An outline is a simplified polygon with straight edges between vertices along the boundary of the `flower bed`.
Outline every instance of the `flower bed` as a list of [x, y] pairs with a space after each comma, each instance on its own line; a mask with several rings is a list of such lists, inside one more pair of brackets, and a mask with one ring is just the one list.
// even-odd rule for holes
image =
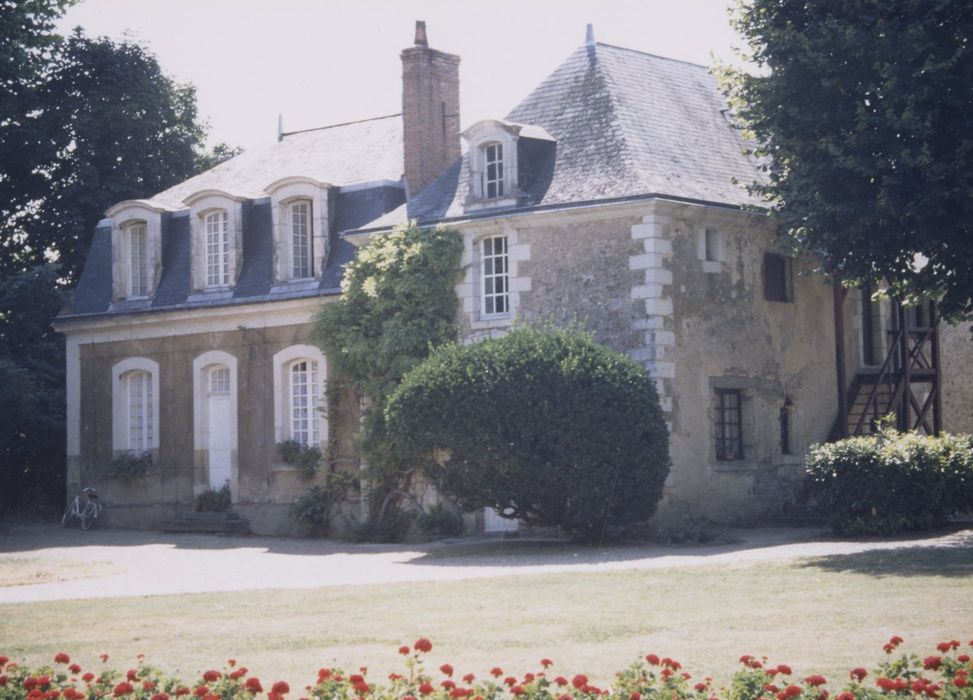
[[[448, 662], [439, 666], [438, 674], [426, 672], [423, 661], [433, 644], [424, 637], [398, 651], [405, 659], [405, 674], [391, 673], [383, 683], [370, 680], [364, 667], [351, 674], [335, 668], [320, 668], [315, 682], [298, 694], [302, 700], [538, 700], [591, 700], [599, 695], [615, 700], [842, 700], [926, 700], [973, 700], [973, 689], [968, 682], [973, 663], [957, 639], [938, 643], [936, 653], [923, 658], [898, 651], [903, 640], [895, 635], [883, 646], [888, 658], [871, 671], [861, 667], [850, 669], [847, 679], [827, 679], [818, 674], [794, 679], [789, 665], [769, 663], [765, 657], [743, 656], [739, 659], [742, 668], [734, 674], [729, 688], [713, 688], [711, 678], [694, 679], [677, 661], [651, 653], [616, 674], [608, 687], [595, 686], [585, 674], [558, 674], [551, 659], [540, 659], [538, 670], [519, 677], [506, 674], [501, 667], [494, 667], [482, 680], [471, 673], [460, 676]], [[107, 668], [96, 672], [80, 668], [63, 652], [56, 655], [51, 666], [31, 668], [0, 655], [0, 700], [94, 700], [101, 698], [128, 700], [250, 700], [266, 693], [267, 700], [284, 700], [293, 692], [284, 680], [266, 684], [231, 658], [223, 670], [208, 670], [191, 684], [166, 675], [146, 664], [140, 654], [138, 666], [123, 673]], [[107, 664], [108, 655], [101, 655], [102, 662]]]

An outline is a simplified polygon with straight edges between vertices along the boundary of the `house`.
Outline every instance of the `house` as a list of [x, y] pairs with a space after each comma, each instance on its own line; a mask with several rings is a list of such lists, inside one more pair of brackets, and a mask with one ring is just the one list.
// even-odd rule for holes
[[[282, 135], [271, 148], [244, 154], [146, 200], [118, 202], [99, 225], [72, 302], [55, 323], [67, 339], [68, 491], [92, 484], [103, 493], [112, 523], [152, 528], [189, 506], [197, 493], [229, 483], [234, 507], [258, 533], [292, 533], [288, 508], [310, 483], [278, 456], [277, 443], [296, 439], [353, 462], [356, 416], [331, 421], [323, 411], [329, 361], [310, 340], [312, 313], [339, 295], [343, 266], [368, 237], [410, 220], [451, 225], [464, 236], [463, 277], [457, 286], [462, 332], [467, 339], [502, 333], [517, 319], [582, 323], [601, 341], [641, 362], [656, 379], [670, 430], [673, 465], [658, 519], [696, 515], [730, 522], [777, 511], [796, 498], [805, 448], [834, 434], [869, 431], [872, 420], [892, 409], [903, 426], [973, 432], [973, 349], [964, 330], [937, 327], [934, 306], [907, 310], [857, 290], [842, 294], [813, 272], [816, 262], [781, 249], [773, 222], [739, 184], [761, 176], [730, 123], [716, 80], [702, 67], [588, 39], [508, 115], [460, 128], [459, 58], [430, 48], [421, 22], [413, 45], [403, 51], [403, 113]], [[102, 468], [119, 455], [148, 452], [152, 458], [148, 474], [136, 479], [111, 478]], [[511, 526], [489, 512], [477, 520], [487, 530]]]

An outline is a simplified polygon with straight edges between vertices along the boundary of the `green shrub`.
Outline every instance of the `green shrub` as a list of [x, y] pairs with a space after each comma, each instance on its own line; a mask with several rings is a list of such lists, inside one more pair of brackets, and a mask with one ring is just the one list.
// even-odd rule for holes
[[467, 345], [452, 344], [435, 351], [430, 358], [410, 372], [388, 402], [387, 419], [389, 434], [403, 449], [438, 457], [428, 460], [428, 471], [437, 486], [467, 512], [489, 507], [508, 513], [528, 524], [559, 527], [590, 540], [600, 538], [605, 530], [647, 520], [655, 512], [670, 465], [667, 431], [653, 380], [634, 361], [595, 342], [585, 331], [526, 326], [515, 327], [507, 336]]
[[326, 537], [329, 533], [332, 521], [337, 514], [337, 505], [345, 499], [348, 493], [357, 483], [354, 476], [341, 472], [332, 472], [327, 475], [324, 485], [313, 487], [303, 494], [289, 509], [289, 515], [296, 521], [303, 535], [315, 537]]
[[393, 543], [402, 542], [408, 534], [415, 519], [415, 513], [391, 505], [384, 512], [370, 518], [352, 524], [347, 535], [348, 540], [355, 543]]
[[916, 433], [899, 433], [889, 427], [871, 436], [850, 438], [833, 443], [814, 446], [807, 457], [807, 471], [810, 490], [835, 533], [850, 535], [884, 535], [933, 527], [944, 523], [950, 515], [973, 512], [973, 435], [922, 436]]
[[462, 534], [464, 530], [464, 524], [462, 515], [440, 503], [438, 503], [419, 516], [417, 524], [419, 529], [423, 534], [431, 536], [456, 536]]
[[305, 478], [310, 478], [317, 470], [321, 462], [322, 456], [321, 450], [316, 446], [304, 444], [295, 440], [287, 440], [277, 444], [278, 455], [284, 463], [297, 467]]
[[147, 451], [137, 454], [126, 452], [118, 455], [109, 462], [105, 469], [105, 474], [110, 477], [126, 479], [143, 477], [148, 471], [152, 464], [152, 453]]
[[225, 483], [220, 489], [208, 489], [202, 492], [195, 497], [193, 503], [193, 510], [196, 512], [215, 512], [224, 513], [229, 511], [231, 507], [231, 493], [229, 484]]

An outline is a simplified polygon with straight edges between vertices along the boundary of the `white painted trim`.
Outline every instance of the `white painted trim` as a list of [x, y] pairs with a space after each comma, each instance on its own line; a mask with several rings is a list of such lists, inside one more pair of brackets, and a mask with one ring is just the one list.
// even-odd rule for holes
[[287, 214], [287, 206], [297, 200], [307, 200], [311, 203], [312, 267], [312, 278], [319, 278], [327, 261], [328, 249], [330, 239], [329, 226], [330, 215], [328, 196], [328, 185], [309, 178], [299, 177], [287, 177], [273, 182], [266, 190], [270, 195], [272, 223], [274, 260], [273, 266], [274, 274], [273, 280], [275, 285], [292, 280], [292, 252], [290, 223]]
[[[318, 406], [326, 409], [327, 366], [325, 357], [319, 348], [313, 345], [299, 344], [285, 348], [274, 354], [272, 362], [273, 370], [274, 404], [274, 428], [275, 442], [281, 442], [289, 439], [290, 433], [288, 426], [289, 386], [287, 370], [294, 361], [305, 359], [315, 362], [317, 365], [320, 396]], [[328, 441], [328, 423], [324, 411], [318, 411], [317, 420], [318, 445], [324, 454]]]
[[[210, 289], [225, 289], [234, 287], [242, 267], [243, 241], [242, 228], [242, 205], [243, 199], [218, 190], [204, 190], [188, 196], [184, 201], [190, 208], [190, 227], [191, 293], [198, 293]], [[206, 215], [218, 209], [226, 211], [228, 219], [229, 251], [229, 286], [207, 288], [206, 228], [204, 219]]]
[[[520, 242], [518, 231], [510, 226], [495, 227], [473, 234], [462, 230], [464, 249], [460, 263], [464, 272], [463, 278], [455, 287], [462, 312], [467, 316], [472, 330], [491, 330], [508, 328], [517, 316], [520, 305], [522, 293], [532, 291], [532, 278], [520, 275], [520, 263], [529, 261], [531, 256], [531, 245]], [[483, 313], [483, 297], [481, 244], [482, 240], [498, 236], [507, 236], [508, 290], [509, 309], [506, 313], [487, 315]]]
[[[238, 358], [224, 351], [215, 350], [202, 353], [193, 360], [193, 405], [194, 451], [201, 463], [195, 465], [208, 476], [208, 451], [209, 447], [208, 410], [208, 389], [209, 371], [215, 367], [224, 367], [229, 370], [230, 380], [229, 400], [230, 404], [231, 488], [232, 500], [237, 501], [238, 466]], [[208, 477], [203, 486], [209, 487]], [[199, 484], [193, 484], [195, 489]]]
[[149, 200], [141, 199], [132, 199], [130, 200], [125, 200], [114, 205], [105, 212], [105, 219], [116, 219], [123, 212], [129, 209], [140, 209], [149, 211], [153, 213], [160, 214], [171, 209], [157, 204]]
[[[162, 257], [161, 232], [161, 214], [163, 210], [153, 206], [145, 206], [138, 200], [128, 200], [112, 207], [109, 211], [113, 214], [111, 220], [112, 300], [146, 298], [154, 295], [158, 282], [161, 277]], [[133, 224], [144, 222], [146, 231], [146, 250], [147, 294], [139, 297], [131, 297], [131, 259], [128, 227]]]
[[352, 192], [383, 187], [391, 187], [400, 189], [404, 189], [404, 184], [401, 180], [397, 181], [384, 179], [339, 186], [338, 191], [342, 193]]
[[144, 371], [150, 373], [152, 385], [152, 452], [157, 451], [160, 445], [159, 382], [159, 365], [156, 361], [143, 357], [132, 357], [120, 361], [112, 367], [112, 445], [115, 452], [125, 451], [129, 449], [128, 419], [128, 396], [122, 376], [132, 371]]

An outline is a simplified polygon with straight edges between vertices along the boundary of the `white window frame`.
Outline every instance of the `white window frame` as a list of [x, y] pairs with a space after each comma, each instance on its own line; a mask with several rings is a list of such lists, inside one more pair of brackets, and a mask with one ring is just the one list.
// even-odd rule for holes
[[[480, 250], [479, 270], [480, 274], [480, 283], [481, 317], [486, 318], [505, 316], [511, 314], [510, 301], [510, 279], [509, 240], [508, 236], [504, 234], [485, 237], [479, 240]], [[498, 253], [497, 246], [501, 241], [502, 251]], [[497, 291], [498, 286], [502, 287], [502, 291]], [[503, 269], [497, 273], [498, 266]], [[498, 310], [499, 305], [504, 308]]]
[[228, 287], [230, 282], [229, 271], [230, 246], [229, 215], [225, 209], [215, 209], [202, 214], [203, 223], [206, 239], [206, 288], [215, 288]]
[[[112, 207], [105, 214], [111, 220], [112, 256], [112, 301], [127, 300], [141, 300], [149, 298], [155, 293], [161, 271], [162, 248], [161, 241], [162, 214], [167, 210], [141, 200], [127, 200]], [[144, 251], [139, 254], [142, 264], [141, 280], [143, 285], [135, 284], [134, 276], [132, 233], [141, 227], [144, 232]]]
[[290, 362], [287, 366], [288, 400], [287, 428], [289, 429], [289, 438], [305, 445], [313, 445], [319, 441], [318, 432], [318, 422], [313, 417], [320, 404], [318, 397], [321, 392], [318, 362], [305, 358], [300, 358]]
[[309, 409], [308, 444], [324, 449], [328, 439], [328, 422], [324, 413], [327, 372], [326, 360], [320, 349], [314, 346], [301, 344], [288, 347], [273, 355], [274, 407], [275, 441], [281, 442], [295, 438], [295, 399], [293, 383], [294, 368], [304, 362], [310, 363], [308, 370], [317, 375], [310, 383], [309, 394], [311, 402]]
[[[300, 198], [290, 201], [287, 205], [287, 218], [289, 230], [290, 268], [290, 279], [305, 279], [314, 277], [314, 267], [313, 202], [309, 199]], [[303, 220], [298, 222], [298, 215]]]
[[[242, 223], [242, 204], [245, 198], [236, 196], [220, 190], [204, 190], [188, 196], [184, 201], [189, 209], [191, 252], [191, 291], [209, 294], [226, 293], [234, 287], [242, 267], [243, 244]], [[225, 239], [216, 256], [220, 271], [219, 279], [210, 278], [210, 266], [211, 262], [208, 219], [220, 211], [225, 212]], [[215, 281], [220, 284], [210, 284]]]
[[128, 275], [128, 298], [144, 298], [148, 296], [149, 290], [148, 259], [148, 240], [147, 225], [145, 221], [135, 220], [126, 223], [123, 229], [125, 240], [129, 246], [127, 256], [129, 264]]
[[697, 253], [705, 273], [718, 273], [722, 271], [726, 255], [726, 244], [724, 232], [720, 228], [713, 226], [706, 226], [698, 229], [697, 236]]
[[[299, 286], [313, 284], [315, 279], [320, 278], [326, 264], [329, 251], [329, 184], [306, 177], [292, 176], [277, 180], [266, 187], [265, 192], [270, 196], [274, 245], [274, 287], [282, 286], [287, 289], [294, 285]], [[293, 234], [291, 215], [291, 205], [301, 201], [310, 202], [310, 276], [298, 278], [295, 273]]]
[[[123, 453], [154, 453], [159, 447], [160, 424], [159, 401], [159, 366], [156, 361], [142, 357], [124, 359], [112, 367], [112, 398], [113, 450], [116, 454]], [[147, 417], [142, 426], [141, 444], [133, 444], [132, 433], [132, 380], [136, 377], [147, 377], [147, 393], [143, 387], [141, 409], [143, 419]]]
[[[483, 180], [481, 186], [484, 199], [495, 199], [504, 197], [505, 190], [504, 166], [505, 162], [503, 142], [493, 141], [481, 145], [483, 165], [481, 176]], [[495, 169], [491, 178], [491, 165]]]

